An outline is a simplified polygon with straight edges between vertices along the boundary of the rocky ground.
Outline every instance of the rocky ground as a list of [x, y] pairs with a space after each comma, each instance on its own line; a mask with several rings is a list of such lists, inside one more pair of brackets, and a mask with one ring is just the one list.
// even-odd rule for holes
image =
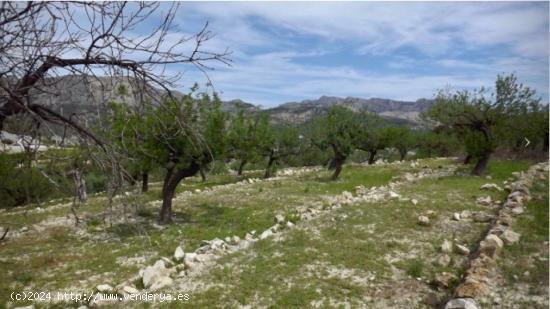
[[[255, 178], [261, 171], [249, 173], [247, 179], [237, 182], [234, 175], [212, 176], [205, 184], [194, 178], [182, 185], [174, 202], [175, 224], [167, 227], [154, 224], [159, 205], [158, 185], [147, 195], [128, 194], [115, 199], [112, 207], [106, 209], [107, 199], [99, 194], [78, 211], [83, 222], [75, 227], [73, 218], [67, 215], [70, 202], [56, 201], [41, 206], [0, 212], [0, 225], [11, 227], [8, 240], [0, 244], [0, 270], [5, 276], [0, 291], [0, 306], [15, 307], [32, 303], [9, 301], [11, 291], [43, 291], [74, 290], [116, 293], [120, 296], [147, 292], [162, 293], [178, 292], [188, 294], [189, 300], [148, 304], [157, 307], [292, 307], [395, 308], [487, 308], [548, 308], [548, 189], [547, 166], [538, 166], [533, 173], [518, 173], [529, 169], [529, 162], [496, 161], [491, 164], [488, 177], [471, 177], [465, 168], [448, 159], [431, 159], [418, 161], [367, 166], [348, 165], [337, 182], [327, 181], [328, 173], [318, 168], [286, 169], [270, 180]], [[477, 260], [485, 255], [492, 259], [483, 269], [482, 292], [476, 295], [460, 292]], [[119, 302], [97, 300], [63, 303], [62, 307], [96, 306], [119, 307]], [[486, 244], [493, 239], [497, 248], [489, 253]], [[125, 302], [124, 306], [143, 306], [143, 302]], [[523, 187], [518, 184], [526, 175], [532, 176]], [[34, 302], [36, 306], [55, 306], [51, 303]], [[519, 198], [523, 212], [517, 210]], [[499, 233], [488, 233], [496, 227]], [[517, 190], [523, 193], [510, 197]]]

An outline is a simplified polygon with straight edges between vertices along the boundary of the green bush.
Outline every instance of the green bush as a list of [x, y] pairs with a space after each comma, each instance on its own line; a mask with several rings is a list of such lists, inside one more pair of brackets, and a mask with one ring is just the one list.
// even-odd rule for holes
[[56, 194], [57, 192], [51, 183], [42, 174], [39, 170], [34, 167], [20, 167], [14, 156], [7, 154], [0, 154], [0, 201], [2, 201], [0, 207], [5, 208], [23, 205], [24, 203], [42, 201]]

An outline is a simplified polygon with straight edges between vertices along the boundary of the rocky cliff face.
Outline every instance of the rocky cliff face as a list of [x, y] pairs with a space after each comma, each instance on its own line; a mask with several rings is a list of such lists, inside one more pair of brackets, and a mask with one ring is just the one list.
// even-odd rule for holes
[[340, 105], [357, 112], [364, 111], [375, 113], [383, 117], [399, 119], [414, 122], [418, 122], [420, 113], [426, 110], [433, 104], [432, 100], [421, 99], [413, 102], [391, 100], [376, 98], [366, 99], [351, 97], [344, 98], [323, 96], [316, 100], [306, 100], [299, 102], [292, 102], [283, 104], [277, 107], [266, 110], [274, 119], [281, 121], [295, 123], [302, 123], [311, 119], [325, 112], [333, 105]]
[[[123, 102], [127, 104], [134, 105], [145, 100], [152, 100], [146, 94], [143, 98], [139, 86], [127, 78], [115, 78], [101, 77], [97, 78], [77, 76], [65, 76], [52, 80], [47, 80], [41, 88], [45, 91], [39, 92], [35, 91], [30, 99], [48, 105], [67, 116], [74, 114], [82, 117], [87, 121], [97, 119], [106, 109], [108, 101]], [[353, 97], [344, 98], [327, 96], [322, 96], [315, 100], [306, 100], [299, 102], [291, 102], [282, 104], [276, 107], [262, 110], [257, 106], [238, 99], [223, 102], [222, 110], [229, 112], [236, 112], [241, 109], [250, 112], [258, 112], [263, 111], [269, 114], [275, 122], [284, 123], [300, 124], [312, 119], [326, 112], [332, 105], [340, 105], [357, 112], [364, 111], [375, 113], [386, 118], [414, 123], [419, 122], [419, 114], [427, 109], [433, 104], [433, 100], [420, 99], [412, 102], [375, 98], [365, 99]], [[180, 92], [174, 91], [174, 96], [182, 96]], [[153, 90], [158, 94], [163, 95], [163, 91]]]

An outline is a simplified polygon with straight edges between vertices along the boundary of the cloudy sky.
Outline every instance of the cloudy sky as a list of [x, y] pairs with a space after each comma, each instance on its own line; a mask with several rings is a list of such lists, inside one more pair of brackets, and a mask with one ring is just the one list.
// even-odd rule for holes
[[[338, 96], [377, 97], [405, 100], [431, 98], [438, 89], [450, 87], [458, 89], [467, 88], [491, 87], [497, 74], [516, 72], [521, 81], [534, 88], [547, 102], [549, 78], [548, 47], [549, 23], [548, 2], [419, 2], [415, 3], [323, 2], [306, 3], [264, 2], [185, 2], [180, 7], [177, 22], [180, 27], [190, 32], [199, 30], [207, 20], [216, 37], [204, 47], [210, 50], [221, 51], [227, 47], [232, 51], [233, 66], [215, 65], [209, 76], [224, 100], [239, 98], [268, 108], [284, 102], [316, 98], [322, 95]], [[188, 85], [194, 81], [205, 84], [205, 77], [190, 68], [171, 68], [177, 70], [187, 70], [181, 84]]]

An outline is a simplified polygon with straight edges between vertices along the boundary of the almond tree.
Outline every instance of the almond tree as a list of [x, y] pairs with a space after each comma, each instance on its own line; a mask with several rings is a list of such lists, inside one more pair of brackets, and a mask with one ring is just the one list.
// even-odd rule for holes
[[222, 157], [225, 152], [227, 139], [224, 135], [227, 121], [226, 114], [220, 111], [221, 102], [216, 95], [212, 97], [204, 93], [195, 94], [196, 88], [193, 88], [191, 93], [185, 95], [180, 99], [168, 99], [157, 106], [150, 105], [140, 110], [124, 105], [113, 108], [113, 123], [118, 129], [120, 138], [125, 132], [134, 137], [140, 136], [139, 146], [131, 145], [130, 149], [136, 152], [134, 158], [148, 158], [152, 163], [165, 168], [165, 174], [162, 191], [162, 197], [163, 201], [159, 216], [159, 223], [164, 224], [172, 223], [172, 200], [178, 185], [183, 179], [196, 175], [202, 166]]
[[507, 76], [498, 75], [495, 87], [495, 93], [489, 94], [487, 89], [482, 89], [475, 91], [462, 90], [455, 93], [440, 92], [437, 97], [436, 102], [427, 112], [428, 117], [442, 127], [455, 131], [462, 136], [467, 152], [476, 162], [471, 174], [482, 175], [485, 171], [492, 154], [498, 146], [503, 144], [515, 130], [514, 125], [510, 120], [515, 118], [523, 110], [540, 104], [540, 98], [535, 97], [535, 90], [518, 83], [515, 74]]
[[165, 66], [173, 64], [190, 64], [201, 70], [209, 69], [208, 62], [213, 61], [228, 63], [228, 51], [215, 52], [204, 50], [204, 43], [214, 37], [206, 26], [197, 33], [187, 36], [175, 25], [174, 19], [177, 15], [178, 3], [162, 4], [155, 2], [26, 2], [4, 1], [0, 3], [0, 80], [0, 131], [6, 118], [25, 113], [36, 121], [46, 125], [55, 124], [67, 125], [83, 136], [104, 147], [103, 141], [72, 115], [64, 115], [56, 106], [42, 100], [41, 94], [60, 95], [65, 89], [56, 85], [62, 75], [78, 76], [80, 82], [89, 85], [93, 83], [105, 84], [101, 76], [124, 78], [131, 81], [139, 91], [140, 95], [159, 100], [158, 88], [169, 94], [182, 75], [168, 72]]

